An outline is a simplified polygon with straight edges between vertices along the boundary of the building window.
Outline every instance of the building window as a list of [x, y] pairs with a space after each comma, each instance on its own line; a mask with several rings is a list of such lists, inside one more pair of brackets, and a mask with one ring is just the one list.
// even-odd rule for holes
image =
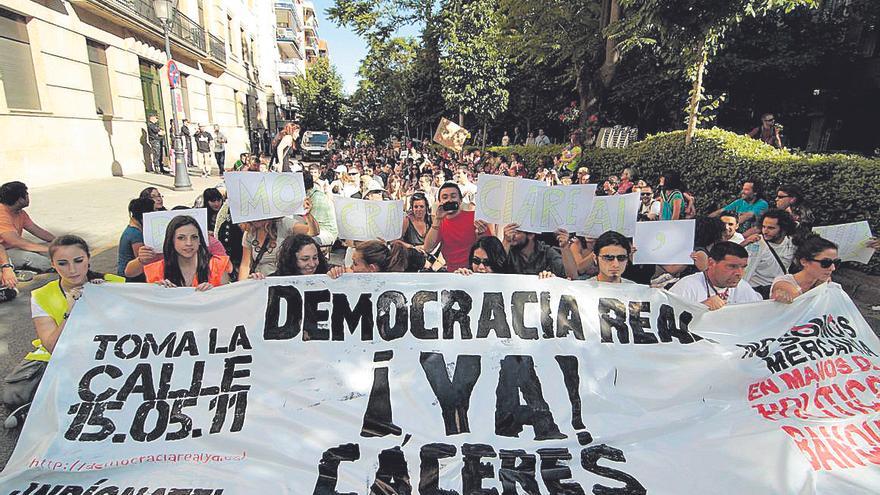
[[26, 25], [26, 19], [22, 16], [0, 9], [0, 78], [2, 78], [7, 107], [15, 109], [41, 110], [33, 62]]
[[241, 60], [244, 62], [248, 62], [249, 58], [248, 52], [247, 39], [244, 29], [241, 29], [240, 35], [241, 45]]
[[89, 65], [97, 114], [105, 115], [113, 115], [112, 99], [109, 81], [109, 74], [106, 56], [106, 46], [100, 44], [91, 40], [87, 40], [87, 46]]
[[184, 116], [189, 120], [191, 120], [190, 106], [189, 102], [187, 81], [187, 77], [181, 72], [180, 83], [180, 87], [182, 102], [183, 102]]
[[212, 84], [207, 82], [205, 84], [206, 108], [207, 106], [208, 119], [209, 123], [216, 123], [214, 119], [211, 90]]
[[232, 17], [227, 15], [227, 33], [228, 51], [231, 56], [235, 56], [235, 51], [233, 48], [233, 30]]
[[235, 112], [235, 122], [238, 127], [242, 124], [242, 118], [243, 110], [241, 102], [240, 95], [239, 91], [233, 89], [233, 95]]

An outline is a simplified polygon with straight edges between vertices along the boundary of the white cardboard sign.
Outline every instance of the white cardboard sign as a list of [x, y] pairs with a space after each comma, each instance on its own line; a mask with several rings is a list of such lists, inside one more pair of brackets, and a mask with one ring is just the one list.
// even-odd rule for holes
[[208, 231], [207, 208], [195, 208], [193, 209], [187, 209], [163, 211], [145, 213], [143, 217], [143, 227], [144, 245], [150, 247], [155, 251], [160, 253], [162, 252], [167, 226], [174, 217], [181, 216], [192, 216], [198, 223], [206, 244], [209, 242], [208, 235]]
[[658, 221], [636, 222], [634, 241], [636, 249], [633, 259], [633, 264], [667, 264], [690, 265], [693, 261], [690, 256], [693, 250], [695, 230], [695, 220]]
[[837, 244], [839, 257], [844, 261], [857, 261], [866, 264], [869, 262], [875, 251], [876, 250], [866, 247], [866, 243], [872, 236], [869, 225], [867, 221], [862, 221], [843, 224], [814, 227], [812, 231]]
[[618, 232], [627, 237], [631, 237], [635, 235], [640, 199], [639, 193], [629, 193], [629, 194], [605, 196], [597, 196], [593, 199], [592, 207], [587, 216], [584, 226], [578, 232], [589, 238], [595, 238], [605, 232], [610, 230]]
[[391, 240], [401, 238], [404, 212], [404, 201], [374, 201], [340, 197], [335, 197], [334, 206], [337, 222], [339, 239], [356, 240], [369, 240], [380, 239]]
[[229, 172], [224, 175], [231, 216], [234, 223], [238, 223], [301, 214], [303, 201], [306, 197], [302, 173], [280, 172]]

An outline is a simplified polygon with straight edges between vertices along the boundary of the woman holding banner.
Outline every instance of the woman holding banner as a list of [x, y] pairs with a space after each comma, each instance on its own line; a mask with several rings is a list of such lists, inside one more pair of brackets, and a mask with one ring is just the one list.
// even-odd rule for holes
[[302, 216], [285, 217], [247, 222], [241, 225], [245, 232], [242, 242], [242, 256], [239, 268], [238, 281], [247, 280], [251, 274], [259, 272], [264, 275], [271, 275], [277, 271], [280, 248], [289, 235], [302, 234], [316, 237], [320, 232], [320, 228], [311, 213], [312, 203], [307, 197], [303, 203], [303, 209], [307, 212]]
[[167, 227], [163, 248], [163, 259], [144, 266], [143, 270], [148, 282], [158, 284], [164, 287], [195, 287], [197, 291], [204, 291], [230, 282], [229, 275], [233, 270], [228, 256], [211, 256], [207, 242], [197, 221], [192, 216], [182, 215], [173, 218]]
[[454, 272], [463, 275], [471, 275], [475, 273], [489, 273], [510, 274], [514, 273], [511, 261], [501, 242], [497, 237], [491, 236], [478, 239], [472, 246], [470, 251], [469, 258], [470, 268], [459, 268]]
[[336, 266], [327, 271], [330, 278], [335, 279], [345, 273], [372, 273], [405, 272], [409, 264], [409, 255], [408, 250], [402, 241], [396, 240], [389, 243], [377, 240], [360, 242], [354, 249], [351, 268]]
[[89, 282], [98, 284], [104, 282], [125, 283], [125, 278], [115, 275], [97, 273], [90, 270], [90, 253], [88, 245], [82, 238], [72, 235], [63, 235], [54, 239], [47, 247], [52, 266], [61, 278], [33, 291], [31, 295], [31, 306], [32, 316], [38, 339], [35, 343], [37, 350], [28, 356], [38, 354], [43, 350], [52, 352], [77, 301], [81, 296], [84, 285]]
[[838, 245], [817, 235], [813, 234], [806, 238], [798, 247], [795, 253], [795, 260], [801, 269], [797, 273], [781, 275], [775, 278], [771, 288], [771, 299], [778, 302], [789, 303], [801, 295], [831, 280], [831, 274], [840, 266], [841, 261], [838, 257]]

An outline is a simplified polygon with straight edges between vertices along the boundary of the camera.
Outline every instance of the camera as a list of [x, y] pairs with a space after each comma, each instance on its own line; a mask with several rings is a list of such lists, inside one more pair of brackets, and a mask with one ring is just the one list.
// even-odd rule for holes
[[448, 202], [441, 205], [440, 204], [440, 208], [445, 211], [457, 211], [459, 208], [459, 204], [456, 202]]

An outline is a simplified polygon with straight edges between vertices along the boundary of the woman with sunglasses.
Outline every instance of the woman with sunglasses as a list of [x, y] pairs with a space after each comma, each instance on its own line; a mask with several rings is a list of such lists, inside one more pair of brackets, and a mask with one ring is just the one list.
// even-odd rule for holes
[[459, 268], [454, 272], [463, 275], [471, 275], [475, 273], [490, 273], [509, 274], [514, 273], [511, 262], [500, 240], [493, 236], [487, 236], [479, 239], [472, 245], [469, 257], [469, 268]]
[[812, 235], [802, 241], [795, 253], [795, 259], [801, 270], [796, 273], [782, 275], [775, 278], [771, 287], [770, 298], [775, 301], [785, 303], [790, 303], [802, 294], [831, 280], [831, 275], [840, 265], [841, 261], [838, 257], [838, 245], [817, 235]]

